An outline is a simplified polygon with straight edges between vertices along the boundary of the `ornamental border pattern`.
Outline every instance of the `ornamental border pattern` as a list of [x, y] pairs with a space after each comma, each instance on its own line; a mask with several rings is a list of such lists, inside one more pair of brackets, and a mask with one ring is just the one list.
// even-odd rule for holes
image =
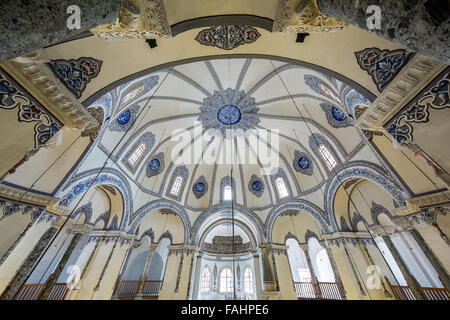
[[0, 109], [12, 110], [18, 107], [18, 122], [37, 122], [34, 128], [34, 148], [37, 149], [46, 144], [51, 138], [58, 131], [63, 127], [62, 123], [45, 108], [4, 70], [0, 68]]

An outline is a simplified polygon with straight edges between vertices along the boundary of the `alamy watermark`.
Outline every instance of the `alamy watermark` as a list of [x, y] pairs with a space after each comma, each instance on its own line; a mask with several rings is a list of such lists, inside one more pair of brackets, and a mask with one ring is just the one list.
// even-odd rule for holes
[[193, 130], [178, 129], [173, 132], [171, 136], [171, 141], [176, 143], [171, 151], [171, 157], [176, 165], [202, 164], [209, 165], [219, 164], [228, 165], [256, 165], [260, 166], [260, 175], [269, 175], [273, 173], [271, 171], [279, 166], [279, 129], [249, 129], [245, 131], [241, 129], [227, 129], [223, 131], [216, 129], [211, 129], [204, 131], [199, 122], [195, 122]]
[[370, 30], [375, 30], [373, 29], [381, 30], [381, 9], [379, 6], [375, 5], [369, 5], [366, 10], [366, 16], [367, 28]]
[[67, 27], [70, 30], [80, 29], [81, 27], [81, 10], [79, 6], [77, 5], [71, 5], [67, 8], [66, 13], [71, 15], [66, 19], [66, 23]]

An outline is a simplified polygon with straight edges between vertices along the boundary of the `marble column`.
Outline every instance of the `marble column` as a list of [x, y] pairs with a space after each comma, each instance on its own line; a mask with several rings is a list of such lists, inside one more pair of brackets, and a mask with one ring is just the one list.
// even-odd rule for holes
[[98, 288], [93, 296], [93, 300], [110, 300], [114, 298], [113, 295], [116, 283], [119, 276], [120, 269], [125, 259], [126, 254], [128, 251], [128, 246], [131, 242], [131, 239], [120, 237], [113, 239], [116, 243], [114, 250], [112, 250], [110, 259], [106, 264], [104, 270], [104, 274], [100, 278]]
[[389, 235], [383, 235], [382, 237], [385, 243], [390, 251], [402, 273], [404, 278], [412, 292], [417, 300], [426, 300], [422, 293], [420, 286], [416, 280], [413, 276], [409, 271], [401, 256], [397, 250]]
[[145, 282], [146, 281], [150, 265], [151, 260], [153, 253], [156, 249], [158, 246], [158, 244], [150, 244], [149, 253], [144, 267], [143, 272], [139, 280], [140, 281], [139, 286], [137, 292], [137, 296], [142, 296], [142, 292], [144, 288]]
[[72, 253], [82, 236], [82, 233], [75, 233], [66, 251], [53, 272], [47, 280], [44, 288], [38, 300], [47, 300], [50, 294], [56, 283], [56, 282], [64, 268]]
[[101, 273], [98, 281], [97, 284], [93, 290], [93, 294], [91, 300], [94, 296], [99, 290], [100, 289], [100, 285], [102, 281], [106, 271], [109, 266], [109, 264], [114, 253], [115, 253], [117, 244], [118, 238], [114, 238], [116, 239], [112, 240], [114, 243], [113, 248], [112, 248], [104, 266]]
[[342, 300], [346, 300], [346, 295], [345, 291], [339, 272], [332, 252], [330, 246], [329, 248], [328, 242], [325, 241], [325, 248], [331, 265], [334, 273], [335, 279], [339, 292], [341, 296]]
[[432, 265], [435, 270], [438, 274], [441, 281], [445, 287], [449, 288], [450, 286], [449, 276], [440, 262], [438, 258], [434, 255], [433, 251], [429, 248], [427, 244], [421, 235], [417, 230], [413, 228], [413, 229], [409, 230], [410, 233], [423, 252], [426, 256], [429, 261]]
[[253, 256], [254, 263], [255, 277], [255, 284], [256, 288], [255, 291], [256, 295], [256, 299], [259, 300], [261, 299], [261, 293], [262, 289], [261, 276], [260, 264], [259, 255], [255, 253]]
[[195, 246], [181, 245], [170, 245], [169, 250], [163, 282], [159, 297], [159, 300], [185, 300], [187, 295], [189, 278], [190, 276], [190, 262], [196, 248]]
[[[448, 49], [448, 32], [450, 25], [449, 19], [450, 11], [450, 5], [448, 1], [428, 0], [404, 1], [360, 0], [361, 1], [349, 0], [317, 0], [317, 4], [321, 13], [327, 16], [336, 18], [354, 25], [362, 29], [374, 32], [377, 35], [405, 46], [420, 53], [450, 65], [450, 52]], [[368, 23], [368, 20], [375, 22], [375, 13], [366, 14], [368, 5], [377, 5], [380, 9], [380, 29], [375, 29], [372, 23]]]
[[54, 227], [50, 227], [42, 236], [34, 247], [33, 249], [19, 269], [16, 274], [3, 293], [0, 298], [0, 300], [12, 300], [26, 281], [30, 272], [56, 233], [58, 229]]
[[100, 245], [96, 249], [96, 251], [90, 265], [86, 266], [88, 267], [85, 276], [82, 280], [81, 284], [81, 288], [76, 298], [82, 300], [91, 299], [99, 283], [101, 275], [114, 247], [111, 236], [105, 235], [105, 237]]
[[311, 261], [309, 253], [307, 246], [303, 246], [302, 249], [305, 255], [309, 271], [310, 271], [311, 278], [311, 282], [313, 286], [315, 295], [315, 299], [322, 299], [322, 297], [320, 289], [318, 282], [318, 280], [315, 274]]
[[288, 246], [280, 245], [271, 245], [268, 250], [269, 253], [272, 257], [274, 268], [275, 278], [277, 281], [278, 290], [280, 293], [280, 298], [283, 300], [297, 300], [297, 296], [295, 291], [287, 253]]
[[[200, 285], [200, 279], [202, 270], [201, 268], [203, 252], [201, 252], [201, 251], [197, 253], [195, 271], [194, 280], [194, 284], [192, 299], [194, 300], [198, 300], [198, 296]], [[212, 280], [212, 276], [211, 274], [211, 278]]]
[[354, 274], [357, 281], [361, 297], [362, 296], [367, 296], [367, 295], [362, 286], [361, 280], [362, 281], [363, 281], [358, 275], [358, 273], [356, 269], [355, 263], [351, 257], [349, 253], [348, 249], [345, 245], [345, 242], [343, 241], [344, 250], [347, 258], [351, 267], [353, 274]]
[[[28, 1], [21, 0], [17, 1], [2, 1], [0, 5], [0, 12], [2, 12], [2, 18], [0, 22], [1, 31], [0, 40], [2, 44], [0, 48], [0, 62], [14, 58], [34, 50], [45, 47], [78, 35], [96, 26], [113, 22], [117, 19], [120, 10], [121, 0], [105, 0], [101, 1], [89, 0], [46, 0], [44, 6], [41, 0], [30, 0]], [[74, 22], [79, 12], [80, 21], [79, 30], [72, 27], [78, 27]], [[79, 7], [79, 11], [72, 11], [67, 9], [74, 4]]]
[[[366, 246], [371, 245], [369, 244], [375, 241], [373, 240], [363, 240], [365, 241], [358, 240], [358, 245], [361, 250], [364, 254], [368, 261], [368, 266], [377, 266], [377, 265], [373, 259]], [[380, 280], [380, 284], [382, 285], [383, 289], [383, 293], [385, 297], [392, 298], [391, 294], [387, 289], [385, 285], [384, 280], [381, 274], [379, 274]], [[381, 269], [380, 267], [380, 271], [381, 273]], [[377, 289], [379, 288], [374, 288]]]
[[126, 257], [122, 266], [120, 270], [120, 273], [116, 281], [116, 283], [114, 289], [113, 298], [111, 299], [115, 299], [118, 297], [118, 293], [120, 289], [121, 284], [125, 275], [129, 260], [132, 254], [132, 250], [137, 247], [139, 246], [139, 242], [133, 242], [130, 246], [129, 250], [127, 252]]
[[[103, 237], [99, 236], [91, 236], [83, 251], [87, 250], [91, 250], [89, 257], [85, 263], [77, 285], [67, 296], [69, 300], [76, 300], [82, 289], [84, 281], [88, 275], [94, 261], [98, 253], [100, 247], [103, 242]], [[95, 242], [94, 247], [90, 246], [90, 242]], [[78, 261], [77, 264], [78, 266]]]

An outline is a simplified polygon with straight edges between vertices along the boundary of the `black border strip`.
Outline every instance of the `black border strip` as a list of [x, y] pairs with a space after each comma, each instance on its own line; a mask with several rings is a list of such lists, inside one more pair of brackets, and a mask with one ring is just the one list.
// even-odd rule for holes
[[272, 32], [274, 21], [268, 18], [254, 15], [238, 14], [234, 15], [223, 15], [209, 16], [191, 19], [182, 21], [175, 24], [171, 25], [171, 30], [173, 38], [174, 37], [179, 34], [189, 30], [204, 27], [208, 27], [224, 25], [228, 25], [251, 26], [260, 28]]

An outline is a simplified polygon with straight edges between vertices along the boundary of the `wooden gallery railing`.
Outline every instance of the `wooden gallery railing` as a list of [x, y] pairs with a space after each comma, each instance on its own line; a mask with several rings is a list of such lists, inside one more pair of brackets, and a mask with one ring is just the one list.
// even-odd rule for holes
[[152, 280], [146, 280], [143, 289], [142, 294], [144, 298], [154, 299], [158, 299], [159, 295], [162, 285], [162, 281]]
[[[319, 282], [319, 288], [322, 298], [328, 300], [342, 300], [337, 284], [333, 282]], [[310, 282], [294, 282], [294, 286], [298, 299], [315, 299], [316, 297], [313, 284]]]
[[313, 284], [310, 282], [294, 282], [294, 287], [298, 298], [312, 299], [316, 298]]
[[[41, 283], [39, 284], [27, 284], [23, 285], [16, 297], [15, 300], [38, 300], [40, 297], [46, 284], [47, 283]], [[64, 300], [69, 292], [70, 291], [67, 283], [55, 283], [55, 284], [46, 300]]]
[[118, 297], [121, 299], [133, 298], [136, 296], [140, 281], [132, 281], [126, 280], [121, 282], [120, 287], [118, 291]]
[[[443, 288], [423, 287], [419, 286], [422, 293], [427, 300], [450, 300], [450, 294], [449, 290], [445, 287]], [[387, 278], [385, 278], [394, 295], [397, 300], [416, 300], [415, 296], [409, 286], [405, 286], [395, 285], [391, 284]]]
[[14, 299], [15, 300], [38, 300], [41, 293], [45, 286], [45, 283], [42, 283], [38, 284], [24, 284]]
[[[130, 281], [126, 280], [121, 282], [120, 287], [118, 291], [118, 299], [131, 299], [137, 296], [138, 291], [139, 287], [140, 281]], [[162, 285], [162, 281], [154, 280], [146, 280], [143, 287], [142, 292], [142, 297], [150, 299], [157, 299], [159, 295]]]

